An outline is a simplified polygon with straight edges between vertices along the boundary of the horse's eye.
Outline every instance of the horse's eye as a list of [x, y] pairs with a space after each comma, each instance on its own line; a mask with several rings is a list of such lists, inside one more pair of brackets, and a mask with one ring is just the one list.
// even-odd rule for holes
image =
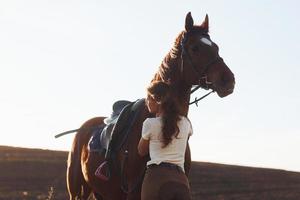
[[199, 47], [196, 45], [192, 47], [192, 51], [195, 53], [199, 51]]

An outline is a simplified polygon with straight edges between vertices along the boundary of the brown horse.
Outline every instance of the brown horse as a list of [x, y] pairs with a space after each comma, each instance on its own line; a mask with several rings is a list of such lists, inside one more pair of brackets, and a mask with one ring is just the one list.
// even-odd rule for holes
[[[92, 134], [90, 127], [102, 124], [104, 117], [98, 117], [91, 119], [84, 123], [74, 138], [72, 149], [69, 154], [67, 174], [67, 183], [70, 199], [87, 199], [92, 191], [96, 195], [97, 199], [109, 200], [119, 200], [123, 199], [132, 200], [136, 200], [140, 199], [141, 182], [146, 164], [148, 158], [143, 158], [138, 155], [137, 148], [138, 142], [141, 136], [141, 130], [143, 121], [150, 116], [145, 105], [137, 119], [133, 124], [131, 131], [123, 145], [117, 154], [117, 158], [112, 170], [112, 174], [109, 180], [105, 181], [98, 178], [94, 175], [97, 168], [104, 160], [104, 155], [88, 151], [88, 142]], [[205, 89], [211, 89], [217, 93], [219, 97], [224, 97], [232, 93], [234, 88], [235, 82], [234, 75], [221, 58], [218, 53], [218, 47], [210, 38], [208, 31], [208, 16], [206, 16], [204, 22], [199, 26], [194, 25], [192, 17], [190, 13], [188, 13], [185, 20], [185, 30], [180, 33], [176, 39], [173, 47], [163, 60], [159, 68], [152, 81], [156, 80], [167, 81], [177, 92], [177, 97], [180, 101], [182, 115], [187, 115], [190, 101], [191, 89], [195, 85]], [[189, 147], [186, 149], [185, 169], [187, 176], [190, 168], [191, 160]]]

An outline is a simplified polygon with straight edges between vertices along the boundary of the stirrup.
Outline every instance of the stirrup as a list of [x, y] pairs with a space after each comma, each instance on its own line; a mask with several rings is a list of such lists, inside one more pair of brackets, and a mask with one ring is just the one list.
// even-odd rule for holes
[[108, 165], [107, 167], [107, 173], [105, 174], [107, 174], [106, 176], [103, 172], [105, 165], [107, 165], [109, 164], [108, 161], [104, 161], [96, 170], [95, 172], [95, 176], [99, 178], [104, 181], [108, 181], [110, 178], [110, 174], [111, 176], [110, 171]]

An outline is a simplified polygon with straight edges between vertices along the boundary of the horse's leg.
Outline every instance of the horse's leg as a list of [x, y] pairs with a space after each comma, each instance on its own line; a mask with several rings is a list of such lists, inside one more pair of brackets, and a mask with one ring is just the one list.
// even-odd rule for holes
[[96, 193], [94, 193], [94, 198], [97, 200], [103, 200], [103, 199], [100, 194]]
[[91, 194], [92, 190], [88, 184], [84, 181], [84, 180], [83, 178], [82, 187], [82, 193], [81, 195], [83, 200], [88, 200]]
[[127, 195], [120, 190], [120, 179], [115, 169], [109, 181], [104, 181], [96, 177], [94, 173], [100, 164], [105, 160], [104, 155], [100, 155], [96, 153], [89, 152], [88, 147], [88, 142], [92, 135], [92, 127], [100, 126], [103, 122], [104, 117], [96, 117], [85, 122], [75, 136], [73, 143], [72, 149], [69, 155], [69, 160], [68, 164], [67, 177], [68, 189], [70, 196], [71, 200], [78, 198], [79, 199], [84, 199], [88, 198], [90, 190], [91, 191], [98, 194], [94, 195], [98, 200], [125, 200]]
[[83, 178], [81, 171], [80, 160], [80, 154], [78, 151], [78, 137], [75, 137], [73, 141], [73, 143], [71, 151], [69, 153], [68, 157], [67, 176], [67, 187], [70, 199], [70, 200], [74, 200], [81, 195], [81, 182]]

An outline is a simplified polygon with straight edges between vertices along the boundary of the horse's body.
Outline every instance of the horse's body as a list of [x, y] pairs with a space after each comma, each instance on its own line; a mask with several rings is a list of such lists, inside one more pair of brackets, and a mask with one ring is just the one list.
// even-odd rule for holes
[[[98, 178], [94, 175], [97, 168], [104, 160], [104, 155], [88, 151], [88, 142], [92, 134], [90, 127], [102, 124], [104, 117], [98, 117], [91, 119], [84, 123], [76, 135], [73, 142], [72, 149], [69, 154], [67, 174], [67, 184], [71, 200], [76, 198], [87, 199], [91, 192], [97, 193], [97, 198], [105, 200], [120, 200], [124, 199], [131, 200], [140, 200], [141, 183], [147, 160], [147, 156], [143, 158], [138, 155], [137, 147], [141, 134], [142, 123], [150, 115], [145, 105], [131, 128], [130, 134], [118, 152], [116, 161], [113, 167], [111, 178], [107, 181]], [[186, 18], [185, 31], [179, 34], [171, 51], [167, 54], [153, 80], [167, 81], [177, 92], [177, 98], [179, 99], [181, 107], [181, 114], [187, 116], [190, 98], [190, 92], [193, 85], [199, 85], [204, 88], [209, 88], [215, 90], [220, 97], [225, 97], [233, 92], [234, 84], [234, 76], [218, 54], [218, 47], [210, 39], [208, 35], [208, 20], [207, 16], [201, 26], [194, 26], [192, 17], [189, 12]], [[185, 169], [187, 175], [189, 172], [191, 161], [189, 146], [186, 151]], [[123, 169], [121, 174], [121, 167]]]

